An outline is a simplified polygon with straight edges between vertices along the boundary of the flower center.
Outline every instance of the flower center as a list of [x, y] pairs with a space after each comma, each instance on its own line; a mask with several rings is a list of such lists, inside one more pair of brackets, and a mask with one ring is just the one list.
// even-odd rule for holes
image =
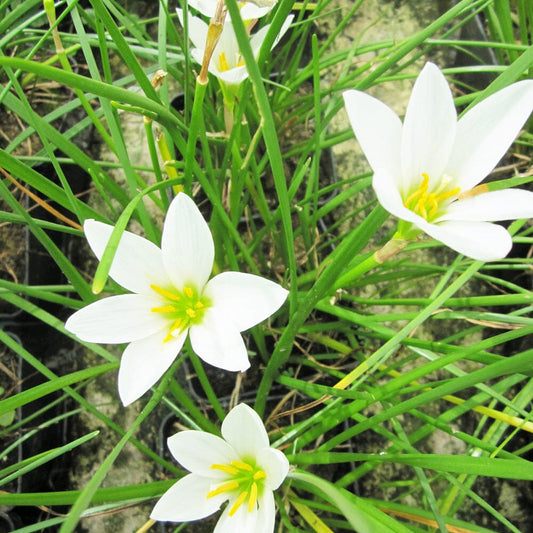
[[164, 299], [164, 305], [151, 308], [151, 311], [164, 314], [171, 320], [171, 325], [168, 333], [163, 342], [171, 340], [175, 331], [181, 332], [187, 329], [192, 325], [201, 323], [206, 310], [210, 307], [211, 303], [209, 299], [204, 296], [200, 296], [198, 292], [194, 287], [188, 286], [184, 286], [181, 292], [176, 289], [166, 289], [152, 284], [150, 287], [160, 296]]
[[235, 65], [232, 67], [229, 66], [226, 56], [225, 52], [224, 51], [219, 54], [219, 57], [220, 71], [223, 72], [230, 70], [230, 68], [234, 68], [242, 66], [246, 63], [244, 61], [241, 57], [239, 53], [236, 57]]
[[229, 516], [233, 516], [242, 504], [247, 501], [247, 509], [249, 513], [255, 510], [258, 496], [262, 489], [266, 477], [266, 473], [256, 466], [244, 461], [231, 461], [230, 465], [222, 464], [212, 464], [210, 468], [228, 473], [228, 477], [224, 483], [207, 494], [207, 499], [226, 492], [238, 493], [238, 495], [229, 512]]
[[420, 186], [415, 191], [410, 194], [404, 202], [404, 206], [425, 219], [430, 223], [439, 216], [442, 203], [451, 198], [458, 195], [460, 191], [460, 187], [450, 188], [451, 182], [450, 178], [445, 176], [434, 191], [428, 193], [429, 185], [429, 177], [427, 173], [422, 173], [423, 178]]

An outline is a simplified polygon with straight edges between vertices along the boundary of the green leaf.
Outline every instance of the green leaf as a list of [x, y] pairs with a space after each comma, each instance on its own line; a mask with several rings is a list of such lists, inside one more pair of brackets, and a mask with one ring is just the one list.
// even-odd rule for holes
[[300, 482], [303, 487], [312, 492], [316, 492], [339, 509], [350, 524], [355, 532], [360, 533], [375, 533], [385, 531], [389, 533], [411, 533], [410, 529], [379, 510], [366, 500], [355, 496], [343, 489], [339, 489], [334, 485], [314, 475], [303, 472], [297, 471], [289, 474], [290, 479]]
[[110, 370], [118, 368], [119, 362], [114, 363], [108, 363], [92, 367], [63, 376], [57, 377], [52, 380], [37, 386], [0, 401], [0, 417], [19, 407], [20, 407], [72, 384], [95, 377]]

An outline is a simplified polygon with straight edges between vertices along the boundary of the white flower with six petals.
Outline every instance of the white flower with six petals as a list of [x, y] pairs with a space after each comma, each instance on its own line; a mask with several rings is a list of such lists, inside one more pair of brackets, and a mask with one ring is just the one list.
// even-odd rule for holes
[[229, 412], [222, 424], [221, 431], [223, 438], [201, 431], [189, 430], [178, 433], [168, 439], [168, 446], [175, 459], [190, 473], [181, 479], [168, 490], [157, 503], [151, 514], [151, 518], [160, 521], [187, 522], [202, 519], [216, 512], [224, 502], [228, 502], [217, 523], [214, 533], [273, 533], [275, 521], [275, 506], [273, 493], [281, 484], [287, 475], [289, 468], [288, 460], [281, 451], [269, 447], [268, 435], [258, 414], [245, 404], [239, 404]]
[[[249, 75], [239, 49], [236, 36], [231, 21], [226, 21], [209, 65], [209, 71], [225, 84], [238, 87]], [[192, 58], [201, 65], [203, 61], [208, 33], [208, 24], [200, 18], [189, 14], [188, 21], [188, 29], [189, 37], [195, 47], [191, 51]], [[250, 36], [250, 44], [255, 57], [259, 54], [270, 25], [266, 25]], [[293, 15], [289, 15], [284, 23], [272, 46], [277, 44], [289, 27], [293, 19]], [[178, 8], [177, 11], [180, 22], [183, 26], [183, 10]]]
[[472, 258], [485, 261], [500, 259], [506, 256], [512, 245], [512, 238], [505, 228], [490, 222], [510, 219], [529, 218], [533, 216], [533, 192], [517, 189], [490, 191], [483, 187], [476, 187], [493, 169], [508, 149], [533, 109], [533, 80], [526, 80], [515, 83], [493, 94], [469, 110], [458, 121], [451, 91], [444, 76], [434, 64], [427, 63], [415, 82], [403, 124], [398, 116], [384, 103], [360, 91], [350, 90], [344, 93], [347, 112], [357, 138], [374, 172], [373, 185], [379, 201], [384, 208], [401, 220], [395, 237], [410, 240], [422, 231], [457, 251]]
[[[282, 306], [288, 292], [277, 284], [256, 275], [234, 272], [223, 272], [208, 281], [214, 262], [214, 244], [209, 228], [195, 204], [185, 193], [179, 193], [172, 201], [165, 219], [161, 248], [141, 237], [129, 232], [123, 232], [109, 274], [117, 283], [132, 293], [113, 296], [95, 302], [74, 313], [66, 322], [65, 328], [86, 342], [107, 343], [129, 343], [122, 356], [118, 379], [119, 395], [124, 405], [130, 404], [146, 392], [165, 372], [179, 353], [188, 335], [193, 349], [198, 356], [213, 366], [232, 371], [244, 371], [250, 366], [246, 348], [240, 332], [248, 329], [267, 318]], [[101, 258], [114, 227], [91, 219], [84, 222], [85, 235], [95, 255]]]

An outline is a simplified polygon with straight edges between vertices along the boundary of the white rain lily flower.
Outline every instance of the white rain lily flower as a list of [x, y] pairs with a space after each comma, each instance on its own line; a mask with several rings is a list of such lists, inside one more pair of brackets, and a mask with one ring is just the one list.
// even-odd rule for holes
[[[241, 18], [245, 21], [258, 19], [266, 15], [274, 6], [278, 0], [252, 0], [250, 1], [238, 1], [237, 3], [240, 9]], [[205, 16], [211, 18], [214, 16], [219, 0], [188, 0], [188, 6], [195, 9]], [[226, 16], [229, 20], [229, 15]]]
[[493, 169], [509, 148], [533, 109], [533, 80], [519, 81], [493, 94], [469, 110], [458, 121], [451, 91], [444, 76], [434, 64], [427, 63], [415, 82], [403, 124], [397, 115], [382, 102], [362, 92], [351, 90], [344, 93], [347, 112], [357, 138], [374, 172], [373, 185], [379, 201], [386, 210], [401, 219], [396, 237], [410, 240], [422, 231], [457, 251], [474, 259], [487, 261], [505, 258], [512, 245], [512, 238], [504, 227], [490, 223], [494, 221], [533, 217], [533, 193], [518, 189], [488, 191], [486, 186], [477, 186]]
[[[248, 76], [245, 64], [241, 55], [231, 20], [224, 23], [223, 29], [209, 65], [209, 71], [220, 80], [226, 84], [236, 86], [243, 82]], [[195, 48], [191, 49], [191, 54], [196, 62], [202, 65], [207, 39], [208, 25], [200, 17], [196, 17], [189, 14], [188, 21], [189, 36]], [[250, 45], [256, 58], [259, 54], [260, 50], [270, 25], [265, 25], [258, 31], [250, 36]], [[293, 15], [289, 15], [284, 23], [273, 45], [277, 44], [289, 27], [293, 19]], [[178, 8], [177, 11], [180, 22], [183, 26], [183, 10]]]
[[151, 518], [158, 521], [187, 522], [202, 519], [216, 512], [224, 502], [228, 502], [216, 525], [214, 533], [272, 533], [275, 525], [275, 505], [273, 493], [281, 484], [287, 475], [290, 463], [282, 452], [269, 447], [268, 435], [260, 418], [254, 410], [244, 404], [239, 404], [229, 412], [222, 424], [222, 438], [200, 431], [189, 430], [180, 432], [168, 439], [168, 446], [172, 454], [181, 465], [191, 473], [182, 478], [167, 491], [158, 502], [151, 513]]
[[[122, 356], [118, 378], [119, 395], [124, 405], [132, 403], [156, 383], [178, 355], [188, 335], [193, 349], [203, 360], [212, 365], [230, 371], [244, 371], [250, 366], [246, 348], [240, 333], [263, 321], [278, 309], [286, 299], [287, 291], [277, 284], [256, 275], [234, 272], [225, 272], [217, 275], [208, 281], [214, 262], [214, 243], [208, 226], [192, 199], [180, 192], [171, 202], [164, 224], [161, 249], [151, 242], [130, 232], [123, 233], [110, 270], [110, 276], [120, 285], [133, 293], [108, 297], [91, 304], [74, 313], [66, 322], [65, 328], [86, 342], [107, 343], [129, 343]], [[114, 227], [91, 219], [84, 222], [85, 235], [95, 255], [100, 259]]]

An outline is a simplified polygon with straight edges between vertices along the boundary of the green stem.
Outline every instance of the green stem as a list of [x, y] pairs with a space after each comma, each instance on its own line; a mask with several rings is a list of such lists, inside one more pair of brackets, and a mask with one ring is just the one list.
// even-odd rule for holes
[[355, 280], [370, 270], [380, 265], [404, 249], [407, 245], [409, 241], [397, 238], [392, 238], [380, 249], [375, 252], [338, 279], [334, 286], [335, 289], [344, 288], [349, 285]]
[[260, 415], [263, 413], [272, 383], [291, 354], [291, 348], [299, 329], [304, 323], [317, 304], [332, 288], [340, 272], [353, 256], [360, 252], [371, 237], [380, 227], [389, 215], [379, 204], [360, 225], [357, 229], [344, 239], [342, 243], [332, 255], [331, 260], [313, 286], [299, 303], [288, 324], [278, 342], [267, 365], [258, 389], [256, 398], [255, 409]]
[[204, 122], [203, 113], [203, 102], [207, 87], [207, 83], [202, 83], [197, 80], [195, 90], [193, 106], [186, 148], [184, 173], [185, 175], [185, 190], [190, 192], [192, 184], [192, 171], [193, 161], [195, 161], [195, 155], [197, 140], [201, 129], [204, 130], [203, 126]]

